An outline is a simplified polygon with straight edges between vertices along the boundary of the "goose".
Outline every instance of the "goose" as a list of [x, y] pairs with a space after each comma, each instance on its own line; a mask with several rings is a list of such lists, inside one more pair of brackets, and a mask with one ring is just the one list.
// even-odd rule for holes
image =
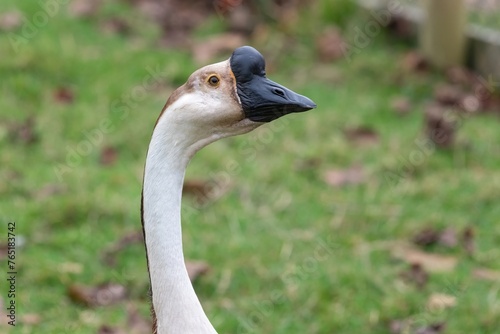
[[154, 127], [145, 162], [141, 203], [142, 223], [151, 290], [153, 326], [153, 333], [164, 334], [212, 334], [217, 333], [205, 314], [188, 276], [184, 260], [181, 229], [181, 199], [185, 170], [192, 156], [203, 147], [221, 138], [245, 133], [287, 114], [306, 111], [317, 107], [312, 100], [266, 78], [264, 57], [253, 47], [243, 46], [234, 50], [230, 58], [224, 61], [203, 67], [192, 74], [185, 84], [175, 90], [168, 99]]

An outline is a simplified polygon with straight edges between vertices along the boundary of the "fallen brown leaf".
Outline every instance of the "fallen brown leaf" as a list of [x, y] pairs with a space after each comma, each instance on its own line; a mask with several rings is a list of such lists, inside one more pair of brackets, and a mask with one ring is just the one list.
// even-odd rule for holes
[[125, 299], [127, 293], [125, 287], [121, 285], [113, 283], [106, 283], [95, 287], [92, 287], [74, 284], [69, 286], [68, 291], [68, 295], [73, 302], [83, 304], [89, 307], [102, 306], [108, 306], [119, 302]]
[[402, 320], [399, 319], [395, 320], [391, 320], [389, 324], [389, 330], [391, 334], [398, 334], [409, 333], [410, 324], [411, 324], [410, 320], [406, 319]]
[[8, 245], [5, 243], [0, 243], [0, 260], [1, 260], [7, 257]]
[[191, 31], [198, 26], [207, 18], [207, 13], [213, 11], [213, 3], [195, 1], [197, 2], [190, 1], [189, 4], [184, 1], [165, 1], [164, 6], [159, 8], [160, 9], [159, 14], [154, 15], [160, 20], [158, 22], [162, 28], [163, 34], [161, 44], [165, 47], [188, 48], [191, 43]]
[[21, 13], [16, 11], [9, 11], [0, 15], [0, 31], [11, 31], [16, 29], [22, 26], [23, 22], [23, 18]]
[[228, 12], [228, 30], [232, 32], [243, 34], [246, 36], [250, 36], [253, 32], [256, 26], [258, 20], [255, 15], [249, 7], [245, 2], [241, 2], [240, 4]]
[[117, 150], [114, 147], [110, 146], [106, 146], [102, 148], [100, 155], [100, 164], [104, 166], [110, 166], [114, 164], [115, 164], [118, 159], [119, 155]]
[[446, 325], [443, 321], [442, 323], [437, 323], [426, 326], [421, 327], [416, 329], [414, 332], [416, 334], [437, 334], [444, 333], [445, 327], [446, 329]]
[[192, 49], [192, 42], [189, 33], [185, 31], [181, 30], [175, 30], [169, 33], [165, 33], [160, 40], [159, 43], [160, 46], [170, 49], [188, 50]]
[[401, 259], [410, 264], [417, 264], [421, 265], [424, 270], [431, 272], [451, 272], [456, 266], [459, 260], [455, 257], [425, 252], [414, 248], [408, 245], [396, 244], [392, 249], [392, 255], [396, 258]]
[[162, 21], [168, 18], [169, 12], [172, 10], [170, 2], [163, 2], [151, 0], [144, 0], [140, 1], [134, 1], [134, 4], [139, 12], [150, 19], [150, 20], [161, 24]]
[[131, 28], [129, 24], [124, 19], [117, 17], [115, 17], [107, 20], [100, 25], [101, 29], [106, 33], [111, 34], [115, 34], [126, 35], [130, 33]]
[[53, 197], [52, 196], [64, 193], [67, 189], [67, 187], [63, 185], [59, 184], [47, 184], [39, 188], [34, 190], [33, 195], [34, 198], [39, 201], [49, 198]]
[[416, 244], [420, 246], [429, 246], [435, 244], [439, 239], [440, 232], [436, 229], [431, 227], [428, 227], [418, 232], [412, 239], [412, 241]]
[[215, 11], [216, 11], [218, 15], [224, 15], [228, 14], [235, 9], [236, 6], [241, 5], [242, 2], [238, 1], [230, 0], [219, 0], [215, 2], [214, 3]]
[[40, 323], [41, 321], [41, 317], [39, 314], [33, 313], [27, 313], [21, 315], [20, 322], [25, 325], [36, 325]]
[[473, 270], [473, 277], [484, 280], [495, 281], [496, 281], [500, 282], [500, 271], [493, 270], [484, 268], [478, 268]]
[[450, 122], [446, 115], [451, 111], [445, 107], [436, 104], [432, 104], [427, 107], [425, 113], [425, 130], [428, 137], [437, 147], [442, 148], [450, 148], [454, 145], [455, 137], [455, 128], [453, 122]]
[[346, 49], [345, 42], [343, 39], [340, 29], [334, 26], [328, 26], [322, 31], [316, 39], [316, 49], [319, 57], [321, 61], [327, 62], [331, 62], [342, 58]]
[[481, 108], [495, 113], [500, 114], [500, 97], [497, 95], [492, 95], [487, 99], [481, 100], [482, 99], [478, 98], [479, 99], [481, 103]]
[[448, 79], [449, 82], [453, 84], [458, 84], [464, 86], [470, 85], [474, 79], [474, 75], [467, 69], [462, 67], [452, 67], [446, 71], [446, 75]]
[[68, 11], [72, 16], [77, 17], [90, 17], [95, 15], [99, 9], [101, 4], [101, 0], [72, 0], [68, 7]]
[[83, 269], [83, 265], [81, 263], [71, 262], [61, 262], [58, 267], [58, 271], [61, 273], [67, 273], [78, 274], [82, 273]]
[[434, 94], [436, 101], [443, 105], [454, 106], [458, 106], [465, 94], [463, 90], [458, 86], [445, 84], [447, 85], [442, 85], [435, 87]]
[[185, 180], [183, 187], [183, 195], [187, 195], [193, 197], [197, 205], [202, 206], [207, 204], [219, 198], [229, 189], [230, 185], [227, 181], [223, 180], [219, 182], [215, 180], [208, 181], [204, 180], [190, 179], [192, 180]]
[[59, 103], [65, 104], [69, 104], [73, 102], [74, 100], [74, 94], [72, 90], [66, 87], [60, 87], [55, 90], [53, 94], [55, 101]]
[[428, 325], [416, 328], [416, 325], [413, 320], [411, 318], [407, 319], [391, 320], [389, 329], [391, 334], [438, 334], [443, 333], [445, 327], [445, 323], [435, 323]]
[[105, 324], [100, 326], [98, 330], [98, 334], [137, 334], [150, 333], [152, 329], [152, 324], [151, 320], [147, 320], [140, 316], [136, 306], [131, 303], [127, 303], [127, 324], [123, 326], [118, 327], [114, 327], [110, 325]]
[[185, 180], [183, 186], [183, 194], [187, 195], [191, 195], [197, 197], [201, 196], [202, 197], [206, 196], [206, 195], [210, 190], [211, 187], [209, 182], [205, 180], [193, 179], [189, 179], [191, 180]]
[[428, 310], [432, 312], [441, 311], [445, 309], [450, 308], [455, 306], [457, 301], [455, 296], [439, 293], [433, 293], [429, 298], [426, 305]]
[[469, 256], [472, 256], [475, 250], [475, 246], [474, 235], [475, 235], [474, 230], [472, 227], [468, 227], [464, 229], [462, 236], [462, 244], [464, 249]]
[[408, 18], [402, 15], [393, 15], [387, 27], [389, 31], [399, 38], [408, 39], [412, 38], [415, 34], [415, 30], [414, 25]]
[[[2, 298], [0, 296], [0, 315], [1, 319], [8, 319], [7, 316], [6, 312], [4, 311], [5, 307], [4, 308], [5, 304]], [[9, 325], [7, 321], [1, 321], [0, 324], [0, 328], [4, 327], [8, 328], [11, 327], [13, 327]]]
[[349, 128], [344, 130], [344, 134], [347, 139], [353, 142], [364, 145], [374, 144], [378, 142], [379, 136], [376, 131], [371, 128], [362, 126], [360, 127]]
[[335, 187], [339, 187], [341, 186], [359, 184], [365, 182], [365, 175], [363, 169], [359, 166], [353, 166], [347, 169], [332, 169], [325, 172], [324, 176], [324, 180], [327, 184]]
[[246, 38], [242, 34], [236, 33], [226, 33], [218, 35], [205, 39], [204, 41], [194, 44], [192, 50], [193, 56], [196, 62], [200, 64], [205, 64], [212, 60], [216, 57], [225, 53], [230, 53], [236, 48], [242, 45], [246, 45]]
[[23, 144], [32, 144], [38, 141], [39, 137], [36, 131], [35, 126], [35, 120], [34, 116], [29, 116], [22, 122], [9, 124], [7, 129], [9, 138], [13, 142], [19, 142]]
[[134, 231], [124, 236], [112, 245], [106, 249], [103, 253], [103, 262], [110, 266], [116, 265], [116, 257], [118, 253], [129, 246], [133, 244], [139, 243], [143, 243], [144, 241], [143, 235], [142, 231]]
[[439, 244], [448, 248], [452, 248], [458, 245], [458, 240], [457, 231], [453, 228], [451, 226], [440, 232], [438, 243], [439, 241]]
[[147, 320], [140, 315], [136, 306], [132, 304], [127, 305], [127, 309], [128, 321], [127, 319], [128, 329], [131, 331], [127, 334], [138, 334], [149, 333], [152, 328], [152, 321], [148, 318]]
[[297, 160], [294, 165], [295, 169], [299, 171], [311, 170], [315, 170], [316, 169], [321, 165], [322, 161], [320, 158], [308, 158], [310, 159], [305, 159]]
[[410, 102], [407, 98], [403, 97], [396, 97], [398, 98], [394, 98], [391, 102], [391, 107], [394, 111], [396, 113], [399, 115], [404, 115], [408, 114], [411, 110], [411, 106]]
[[97, 333], [100, 334], [125, 334], [125, 331], [121, 329], [112, 327], [113, 326], [107, 325], [103, 325], [99, 327]]
[[427, 272], [423, 269], [421, 264], [419, 263], [412, 263], [409, 269], [401, 273], [401, 277], [408, 282], [413, 283], [420, 289], [422, 289], [426, 284], [428, 280], [428, 276]]
[[[111, 246], [106, 249], [103, 254], [103, 262], [110, 266], [116, 265], [116, 257], [118, 253], [127, 247], [133, 244], [140, 243], [144, 242], [142, 231], [138, 231], [127, 234]], [[185, 263], [187, 271], [192, 282], [199, 276], [204, 274], [210, 270], [209, 265], [202, 261], [190, 261], [188, 259]], [[80, 290], [77, 289], [77, 294]]]
[[421, 72], [426, 71], [429, 67], [429, 65], [423, 55], [416, 51], [411, 51], [406, 53], [403, 59], [402, 64], [403, 69], [409, 72]]
[[449, 248], [455, 247], [458, 243], [456, 230], [453, 228], [447, 228], [443, 230], [439, 230], [435, 228], [431, 227], [427, 227], [418, 232], [412, 239], [413, 243], [425, 247], [435, 245], [440, 245]]
[[185, 263], [188, 274], [191, 281], [192, 282], [194, 282], [198, 277], [207, 273], [210, 269], [209, 265], [205, 262], [201, 261], [186, 261]]

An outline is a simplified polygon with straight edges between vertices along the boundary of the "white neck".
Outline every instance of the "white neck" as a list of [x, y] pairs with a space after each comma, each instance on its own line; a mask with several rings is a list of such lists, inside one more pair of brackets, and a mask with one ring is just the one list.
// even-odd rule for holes
[[143, 191], [143, 218], [145, 239], [151, 283], [153, 306], [157, 321], [157, 333], [190, 334], [217, 334], [205, 314], [192, 286], [185, 267], [182, 244], [181, 223], [181, 199], [184, 174], [190, 158], [198, 148], [214, 140], [186, 140], [182, 138], [183, 129], [181, 124], [171, 121], [164, 115], [160, 119], [153, 133], [146, 161]]

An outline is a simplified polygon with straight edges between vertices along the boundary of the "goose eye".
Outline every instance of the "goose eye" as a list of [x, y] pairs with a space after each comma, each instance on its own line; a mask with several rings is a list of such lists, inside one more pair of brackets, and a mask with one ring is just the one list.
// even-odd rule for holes
[[211, 86], [215, 86], [214, 87], [219, 85], [220, 79], [215, 75], [213, 75], [208, 78], [208, 82]]

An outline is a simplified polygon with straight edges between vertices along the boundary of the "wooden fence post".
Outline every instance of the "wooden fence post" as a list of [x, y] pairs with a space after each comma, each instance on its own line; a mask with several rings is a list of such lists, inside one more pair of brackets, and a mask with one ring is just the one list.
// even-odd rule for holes
[[424, 22], [421, 26], [420, 37], [420, 47], [425, 57], [434, 65], [441, 68], [463, 65], [465, 54], [465, 49], [466, 39], [465, 35], [466, 19], [466, 8], [463, 0], [422, 0], [424, 12], [426, 16]]

